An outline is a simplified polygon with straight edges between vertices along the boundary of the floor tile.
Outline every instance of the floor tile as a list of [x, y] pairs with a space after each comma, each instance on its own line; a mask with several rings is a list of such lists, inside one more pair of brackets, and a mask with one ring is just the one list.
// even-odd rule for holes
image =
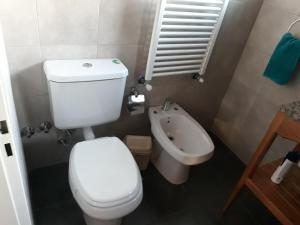
[[[142, 173], [144, 192], [143, 200], [139, 207], [134, 211], [123, 219], [122, 225], [235, 225], [277, 225], [279, 223], [260, 202], [249, 191], [244, 190], [224, 215], [221, 212], [223, 205], [232, 189], [242, 173], [244, 169], [243, 163], [220, 141], [213, 134], [212, 136], [215, 146], [215, 152], [213, 158], [207, 162], [192, 168], [190, 174], [189, 180], [184, 184], [180, 185], [173, 185], [166, 181], [152, 165], [149, 165], [148, 169]], [[68, 183], [68, 164], [65, 163], [35, 170], [30, 175], [30, 183], [33, 206], [36, 225], [85, 225], [81, 210], [73, 198]]]

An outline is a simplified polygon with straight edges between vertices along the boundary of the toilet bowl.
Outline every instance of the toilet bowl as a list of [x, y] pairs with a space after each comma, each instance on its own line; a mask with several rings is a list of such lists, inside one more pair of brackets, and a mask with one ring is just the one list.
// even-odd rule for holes
[[69, 183], [74, 197], [84, 214], [85, 221], [89, 225], [117, 225], [121, 223], [121, 218], [136, 209], [142, 199], [143, 191], [141, 178], [139, 170], [130, 152], [123, 142], [115, 137], [104, 137], [77, 143], [72, 150], [69, 163]]
[[162, 110], [162, 106], [152, 107], [149, 110], [149, 116], [151, 124], [151, 130], [155, 139], [154, 144], [153, 153], [151, 157], [151, 161], [161, 174], [170, 182], [174, 184], [182, 184], [188, 179], [190, 166], [197, 165], [206, 161], [212, 157], [214, 149], [214, 145], [210, 137], [201, 125], [195, 120], [181, 107], [177, 104], [172, 104], [167, 112]]

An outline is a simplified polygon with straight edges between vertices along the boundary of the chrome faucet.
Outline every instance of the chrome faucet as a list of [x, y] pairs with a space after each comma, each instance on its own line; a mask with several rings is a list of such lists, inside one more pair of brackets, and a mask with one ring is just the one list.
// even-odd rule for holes
[[169, 111], [172, 103], [170, 99], [168, 98], [166, 98], [163, 105], [162, 110], [165, 111]]

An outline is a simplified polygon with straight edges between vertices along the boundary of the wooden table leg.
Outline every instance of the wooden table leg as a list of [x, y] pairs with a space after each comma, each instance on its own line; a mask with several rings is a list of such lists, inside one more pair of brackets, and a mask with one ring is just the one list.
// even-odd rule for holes
[[277, 135], [276, 131], [285, 117], [285, 114], [281, 112], [278, 112], [274, 118], [263, 138], [260, 143], [256, 151], [252, 157], [243, 174], [232, 192], [229, 197], [224, 206], [223, 211], [224, 212], [226, 211], [243, 187], [244, 187], [246, 179], [251, 176], [252, 176], [255, 170], [263, 159], [265, 155], [275, 139]]

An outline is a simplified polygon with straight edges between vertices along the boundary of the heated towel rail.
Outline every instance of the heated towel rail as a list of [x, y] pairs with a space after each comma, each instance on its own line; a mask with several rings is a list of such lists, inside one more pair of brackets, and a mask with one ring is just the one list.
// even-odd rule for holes
[[145, 79], [150, 80], [154, 77], [172, 75], [198, 73], [202, 76], [205, 71], [224, 16], [229, 0], [161, 0], [158, 4], [155, 18], [147, 64]]

